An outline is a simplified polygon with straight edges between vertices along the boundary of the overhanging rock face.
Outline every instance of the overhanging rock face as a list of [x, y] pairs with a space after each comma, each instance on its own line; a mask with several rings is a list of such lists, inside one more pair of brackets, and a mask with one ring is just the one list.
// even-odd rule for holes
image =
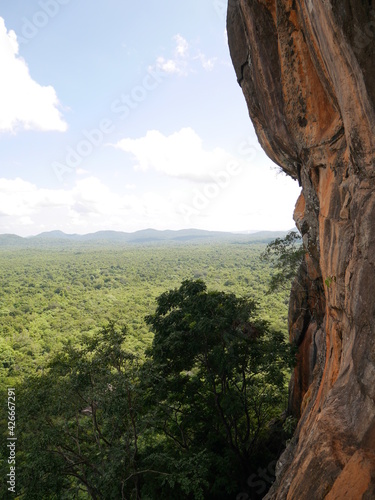
[[227, 25], [231, 55], [238, 81], [241, 86], [260, 142], [267, 154], [303, 187], [295, 211], [295, 221], [302, 234], [307, 254], [292, 289], [289, 318], [291, 339], [299, 344], [298, 363], [290, 386], [290, 409], [300, 420], [293, 441], [278, 462], [277, 481], [268, 495], [268, 499], [375, 499], [375, 0], [229, 0]]

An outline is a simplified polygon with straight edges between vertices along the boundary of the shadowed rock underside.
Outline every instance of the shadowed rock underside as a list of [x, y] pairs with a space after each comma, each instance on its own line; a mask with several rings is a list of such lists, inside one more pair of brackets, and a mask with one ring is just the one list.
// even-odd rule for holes
[[375, 499], [375, 0], [229, 0], [227, 25], [232, 61], [260, 142], [269, 157], [302, 185], [302, 191], [293, 216], [302, 235], [307, 254], [292, 288], [289, 318], [290, 338], [299, 345], [298, 363], [290, 384], [290, 411], [300, 419], [294, 438], [278, 462], [276, 482], [268, 494], [267, 499]]

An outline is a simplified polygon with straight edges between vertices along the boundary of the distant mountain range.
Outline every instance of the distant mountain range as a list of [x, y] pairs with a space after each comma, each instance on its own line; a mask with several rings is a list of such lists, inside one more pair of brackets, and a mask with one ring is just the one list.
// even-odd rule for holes
[[166, 230], [162, 231], [151, 229], [147, 229], [130, 233], [114, 231], [101, 231], [84, 235], [74, 234], [67, 234], [61, 231], [55, 231], [45, 232], [35, 236], [25, 238], [11, 234], [6, 234], [0, 235], [0, 248], [26, 248], [51, 247], [62, 246], [62, 247], [79, 245], [90, 246], [95, 245], [106, 246], [132, 244], [182, 243], [213, 242], [223, 241], [237, 243], [249, 243], [268, 242], [278, 237], [283, 237], [288, 233], [284, 231], [274, 232], [268, 231], [241, 233], [237, 233], [210, 231], [193, 229], [179, 230]]

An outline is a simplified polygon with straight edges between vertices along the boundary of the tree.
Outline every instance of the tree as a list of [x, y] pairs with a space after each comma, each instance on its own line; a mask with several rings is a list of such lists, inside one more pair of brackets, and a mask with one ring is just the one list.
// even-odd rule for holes
[[[291, 350], [280, 333], [272, 331], [267, 324], [259, 319], [255, 302], [229, 293], [207, 291], [204, 281], [183, 281], [180, 287], [159, 296], [155, 313], [145, 319], [155, 335], [145, 359], [126, 350], [127, 329], [111, 322], [95, 334], [84, 337], [79, 347], [68, 341], [43, 371], [21, 382], [17, 388], [17, 486], [20, 499], [105, 499], [152, 500], [156, 498], [193, 500], [228, 499], [242, 491], [247, 480], [263, 463], [266, 467], [274, 457], [267, 454], [273, 419], [277, 418], [284, 408], [287, 394], [286, 381], [292, 358]], [[6, 490], [0, 485], [0, 496], [6, 498]], [[0, 461], [0, 468], [7, 466]]]
[[[204, 465], [205, 458], [202, 453], [189, 457], [177, 457], [161, 455], [158, 451], [160, 436], [151, 432], [150, 413], [147, 404], [147, 387], [141, 382], [145, 374], [140, 358], [124, 349], [127, 333], [126, 327], [118, 328], [111, 322], [94, 335], [85, 338], [80, 347], [67, 343], [59, 354], [54, 357], [42, 374], [30, 377], [17, 386], [17, 450], [17, 490], [21, 499], [38, 500], [82, 499], [131, 500], [159, 498], [153, 487], [152, 476], [161, 476], [162, 498], [166, 489], [173, 489], [175, 498], [201, 498], [200, 470]], [[7, 498], [6, 484], [0, 487], [0, 498]], [[5, 478], [7, 463], [0, 461], [0, 467]]]
[[301, 264], [305, 251], [302, 243], [300, 234], [295, 231], [291, 231], [283, 238], [277, 238], [268, 245], [262, 255], [263, 260], [270, 262], [275, 270], [275, 274], [272, 276], [269, 287], [269, 292], [274, 292], [280, 289], [288, 289], [289, 291], [293, 279], [296, 277], [298, 269]]
[[209, 457], [207, 476], [209, 487], [204, 498], [225, 498], [239, 491], [240, 484], [245, 482], [254, 466], [252, 462], [260, 445], [266, 438], [271, 420], [280, 415], [285, 405], [287, 372], [293, 357], [290, 349], [280, 333], [271, 331], [266, 323], [258, 319], [255, 301], [220, 292], [208, 292], [204, 281], [183, 281], [180, 288], [162, 294], [157, 300], [156, 313], [146, 318], [155, 335], [149, 358], [153, 372], [152, 391], [157, 411], [154, 419], [158, 432], [166, 436], [171, 448], [183, 455], [189, 455], [206, 450]]
[[19, 457], [19, 476], [18, 486], [22, 499], [49, 499], [80, 498], [105, 499], [139, 498], [138, 440], [140, 431], [138, 427], [142, 403], [137, 384], [139, 361], [135, 355], [126, 352], [122, 347], [126, 334], [126, 328], [116, 329], [114, 324], [110, 323], [91, 338], [86, 338], [81, 348], [75, 347], [68, 343], [60, 354], [55, 357], [41, 376], [30, 377], [18, 390], [18, 431], [20, 436], [19, 447], [22, 452]]

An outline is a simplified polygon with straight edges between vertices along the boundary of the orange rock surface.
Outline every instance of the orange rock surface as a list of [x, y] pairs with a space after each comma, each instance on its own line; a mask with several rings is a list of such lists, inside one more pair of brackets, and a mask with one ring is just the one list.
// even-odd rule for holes
[[260, 142], [267, 155], [302, 185], [302, 193], [297, 203], [294, 216], [306, 249], [306, 256], [292, 289], [289, 314], [290, 338], [299, 345], [298, 361], [290, 386], [290, 411], [300, 420], [293, 441], [278, 461], [277, 480], [266, 498], [306, 500], [375, 499], [375, 0], [229, 0], [227, 26], [232, 61]]

